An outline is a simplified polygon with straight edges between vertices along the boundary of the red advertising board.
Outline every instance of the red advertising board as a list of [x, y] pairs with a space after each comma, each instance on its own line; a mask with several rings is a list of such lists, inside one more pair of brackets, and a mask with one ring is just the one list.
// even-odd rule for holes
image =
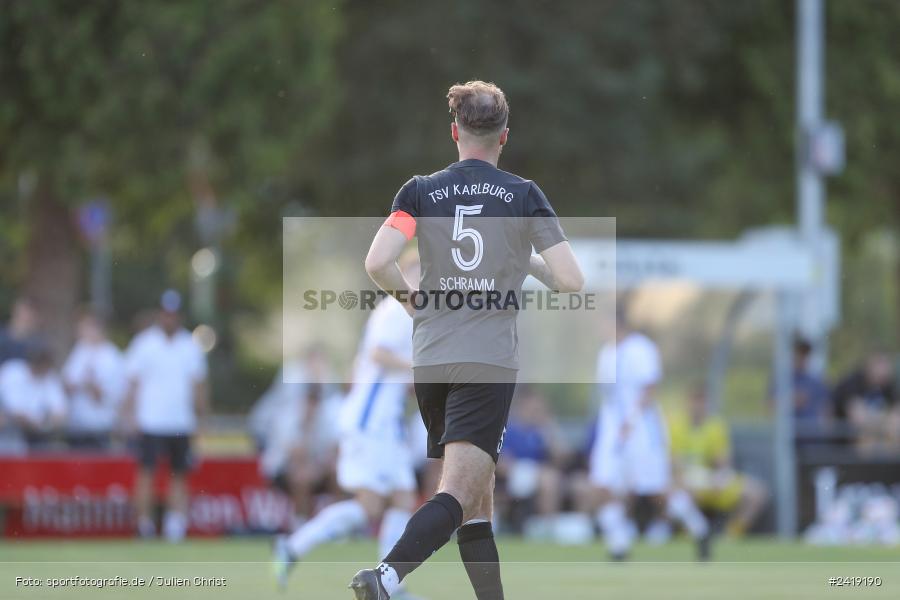
[[[0, 504], [5, 508], [4, 531], [6, 536], [25, 537], [70, 536], [133, 536], [135, 531], [135, 520], [131, 497], [137, 468], [133, 459], [126, 456], [65, 455], [20, 458], [0, 457]], [[235, 458], [207, 458], [200, 461], [189, 477], [191, 500], [189, 514], [189, 534], [202, 536], [275, 531], [288, 523], [291, 515], [291, 503], [285, 495], [271, 488], [259, 474], [256, 460], [251, 457]], [[165, 496], [167, 474], [161, 469], [156, 478], [156, 493], [161, 502]]]

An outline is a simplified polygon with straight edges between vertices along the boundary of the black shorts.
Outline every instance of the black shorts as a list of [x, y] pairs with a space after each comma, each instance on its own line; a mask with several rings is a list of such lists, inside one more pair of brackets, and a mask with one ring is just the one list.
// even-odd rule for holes
[[415, 391], [421, 415], [428, 433], [427, 457], [432, 458], [443, 458], [445, 444], [457, 441], [466, 441], [486, 451], [496, 463], [501, 448], [516, 382], [517, 370], [474, 363], [457, 363], [414, 368]]
[[191, 465], [190, 434], [172, 435], [163, 435], [143, 433], [139, 436], [137, 451], [139, 464], [142, 468], [151, 470], [155, 468], [160, 458], [164, 456], [172, 473], [178, 474], [185, 473]]
[[81, 452], [103, 452], [108, 451], [111, 445], [111, 435], [107, 432], [71, 432], [65, 436], [66, 442], [69, 448]]

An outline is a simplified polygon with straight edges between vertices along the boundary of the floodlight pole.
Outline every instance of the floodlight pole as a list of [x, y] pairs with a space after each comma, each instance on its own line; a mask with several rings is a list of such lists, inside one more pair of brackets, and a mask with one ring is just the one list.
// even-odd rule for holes
[[797, 472], [795, 445], [794, 440], [795, 434], [793, 390], [792, 328], [797, 319], [796, 304], [797, 293], [792, 290], [779, 290], [776, 294], [776, 318], [773, 345], [773, 393], [775, 401], [773, 438], [774, 444], [774, 465], [776, 530], [779, 537], [792, 538], [797, 534], [798, 526], [797, 488], [796, 476]]
[[[823, 87], [823, 64], [824, 10], [822, 0], [797, 0], [796, 61], [796, 116], [797, 122], [796, 165], [797, 222], [801, 239], [820, 260], [825, 224], [824, 206], [825, 190], [824, 176], [811, 158], [812, 137], [823, 125], [824, 102]], [[826, 349], [822, 294], [823, 277], [819, 276], [819, 281], [806, 293], [808, 297], [799, 325], [813, 346], [813, 367], [824, 371]]]
[[[795, 439], [793, 407], [792, 354], [790, 337], [798, 325], [813, 345], [813, 368], [824, 369], [826, 351], [824, 316], [822, 302], [823, 279], [820, 273], [817, 281], [803, 292], [803, 309], [799, 315], [796, 309], [797, 292], [784, 290], [778, 293], [778, 315], [774, 355], [775, 429], [774, 433], [776, 524], [779, 537], [790, 538], [797, 534], [798, 522]], [[812, 137], [823, 124], [823, 4], [821, 0], [796, 0], [796, 16], [797, 140], [796, 144], [797, 184], [797, 220], [800, 237], [816, 258], [816, 262], [821, 265], [824, 225], [824, 183], [822, 175], [812, 160], [810, 154]]]

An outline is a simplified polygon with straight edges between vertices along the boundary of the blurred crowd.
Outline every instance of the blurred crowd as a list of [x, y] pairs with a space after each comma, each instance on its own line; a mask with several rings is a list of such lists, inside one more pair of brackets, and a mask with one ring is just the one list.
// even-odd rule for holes
[[163, 295], [155, 316], [143, 322], [125, 349], [121, 349], [108, 337], [104, 320], [98, 313], [86, 308], [76, 316], [76, 341], [61, 362], [49, 340], [40, 334], [41, 314], [29, 298], [18, 298], [13, 305], [8, 323], [0, 329], [0, 454], [22, 454], [66, 448], [82, 451], [107, 451], [117, 442], [142, 432], [185, 434], [194, 432], [197, 410], [206, 401], [195, 396], [195, 386], [206, 379], [205, 356], [188, 331], [181, 326], [179, 293], [170, 290]]
[[[538, 386], [520, 385], [517, 392], [503, 442], [503, 450], [498, 464], [495, 521], [504, 531], [566, 543], [584, 543], [595, 537], [594, 514], [598, 504], [597, 489], [590, 476], [590, 462], [596, 436], [596, 418], [577, 423], [561, 423]], [[319, 383], [330, 370], [324, 352], [314, 347], [295, 363], [286, 365], [250, 413], [249, 426], [261, 455], [260, 467], [267, 477], [293, 499], [298, 522], [303, 523], [321, 503], [344, 496], [335, 478], [340, 434], [337, 417], [344, 394], [339, 385]], [[748, 530], [767, 502], [768, 492], [764, 483], [735, 469], [728, 424], [720, 417], [710, 414], [703, 390], [697, 387], [669, 422], [674, 487], [689, 492], [704, 512], [720, 521], [727, 533], [739, 535]], [[429, 497], [435, 489], [439, 475], [439, 461], [425, 458], [426, 432], [411, 400], [406, 425], [406, 439], [412, 450], [420, 497]], [[655, 520], [653, 510], [644, 510], [641, 519], [651, 541], [664, 542], [673, 532], [665, 518]]]
[[798, 441], [805, 443], [851, 444], [864, 453], [900, 453], [900, 406], [897, 389], [898, 375], [893, 357], [886, 349], [871, 350], [858, 366], [832, 384], [812, 370], [810, 362], [812, 348], [808, 342], [799, 338], [794, 341], [793, 360], [793, 380], [794, 414]]
[[[25, 297], [13, 304], [8, 323], [0, 331], [0, 454], [19, 455], [67, 447], [82, 452], [133, 451], [140, 466], [135, 497], [141, 535], [154, 535], [151, 478], [159, 459], [168, 461], [172, 476], [163, 531], [177, 540], [186, 531], [187, 494], [185, 475], [191, 465], [191, 440], [207, 407], [206, 356], [180, 321], [181, 299], [175, 291], [163, 293], [157, 312], [122, 351], [108, 338], [102, 318], [88, 309], [77, 316], [77, 340], [59, 366], [49, 343], [38, 334], [41, 318], [37, 307]], [[580, 422], [558, 420], [540, 387], [520, 385], [512, 410], [497, 471], [497, 520], [506, 531], [573, 543], [593, 537], [596, 488], [591, 482], [590, 464], [597, 428], [596, 412]], [[248, 428], [258, 450], [261, 474], [290, 496], [299, 522], [314, 514], [322, 503], [342, 496], [335, 475], [339, 438], [338, 415], [347, 390], [335, 382], [325, 350], [312, 346], [295, 362], [286, 363], [248, 415]], [[837, 442], [866, 451], [900, 452], [900, 412], [893, 359], [886, 351], [873, 351], [852, 371], [831, 385], [810, 369], [810, 344], [797, 339], [794, 349], [794, 410], [798, 439]], [[697, 385], [666, 418], [673, 487], [688, 492], [703, 513], [717, 517], [726, 531], [738, 535], [749, 529], [768, 501], [768, 490], [763, 482], [735, 468], [729, 425], [720, 415], [711, 413], [703, 386]], [[437, 486], [439, 462], [425, 458], [426, 432], [415, 410], [411, 387], [406, 429], [421, 497], [428, 497]], [[667, 539], [672, 527], [650, 512], [645, 520], [648, 539]]]
[[171, 289], [162, 294], [157, 312], [135, 334], [123, 353], [108, 337], [102, 317], [86, 309], [77, 318], [77, 340], [58, 370], [51, 345], [38, 334], [42, 317], [34, 303], [25, 297], [15, 301], [8, 326], [0, 334], [0, 453], [16, 455], [69, 448], [81, 452], [104, 452], [112, 450], [114, 439], [134, 454], [139, 465], [134, 494], [139, 533], [146, 536], [156, 535], [152, 481], [157, 464], [164, 459], [170, 467], [167, 507], [163, 525], [166, 536], [176, 541], [187, 533], [188, 493], [186, 478], [192, 460], [191, 441], [208, 406], [206, 387], [206, 355], [181, 323], [181, 296]]
[[[595, 413], [580, 422], [559, 420], [539, 387], [520, 384], [517, 390], [497, 467], [496, 520], [505, 530], [533, 537], [576, 543], [594, 537], [593, 514], [597, 507], [597, 487], [591, 480], [590, 465], [598, 428]], [[337, 419], [344, 392], [339, 385], [316, 383], [332, 379], [326, 353], [313, 347], [298, 362], [286, 365], [249, 415], [250, 428], [261, 454], [261, 468], [267, 476], [293, 498], [300, 521], [315, 511], [316, 498], [335, 498], [342, 494], [334, 476], [340, 435]], [[694, 385], [680, 405], [665, 411], [673, 489], [687, 491], [698, 507], [729, 535], [740, 535], [749, 530], [765, 508], [769, 498], [768, 486], [759, 478], [737, 470], [729, 425], [722, 416], [713, 413], [703, 385]], [[861, 365], [832, 388], [808, 369], [810, 345], [799, 339], [795, 346], [795, 415], [799, 436], [815, 434], [839, 444], [851, 443], [862, 449], [897, 450], [899, 408], [894, 391], [895, 372], [889, 354], [874, 351]], [[421, 497], [427, 497], [433, 492], [440, 471], [436, 461], [425, 459], [426, 434], [411, 396], [407, 424], [407, 438], [417, 462], [415, 466]], [[638, 516], [651, 541], [664, 541], [671, 533], [671, 524], [651, 508], [642, 511], [638, 497]]]

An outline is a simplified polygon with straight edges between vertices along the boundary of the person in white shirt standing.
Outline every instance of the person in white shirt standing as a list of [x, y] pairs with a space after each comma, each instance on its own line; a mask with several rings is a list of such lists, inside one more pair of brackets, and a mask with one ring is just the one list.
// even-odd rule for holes
[[71, 448], [84, 451], [107, 450], [110, 445], [112, 433], [116, 426], [125, 386], [125, 365], [121, 352], [106, 336], [104, 323], [97, 314], [87, 311], [80, 316], [77, 327], [78, 339], [63, 367], [62, 373], [64, 385], [69, 396], [69, 412], [67, 442]]
[[[401, 536], [415, 506], [416, 480], [411, 452], [405, 429], [405, 402], [409, 398], [412, 379], [412, 345], [413, 321], [403, 306], [392, 297], [386, 297], [376, 306], [367, 322], [354, 364], [353, 384], [342, 408], [340, 422], [341, 438], [337, 468], [337, 483], [354, 498], [330, 505], [290, 535], [276, 540], [275, 569], [280, 585], [284, 586], [291, 566], [316, 546], [348, 535], [381, 518], [379, 556], [386, 554]], [[401, 268], [409, 281], [419, 281], [419, 265], [417, 253], [410, 251], [400, 258]], [[392, 597], [402, 598], [402, 591]]]
[[666, 509], [667, 516], [680, 521], [698, 542], [700, 558], [708, 558], [708, 523], [688, 496], [670, 491], [671, 475], [668, 435], [662, 413], [655, 397], [655, 390], [662, 377], [662, 367], [658, 347], [649, 337], [631, 329], [623, 313], [617, 314], [616, 343], [604, 345], [599, 355], [597, 369], [602, 395], [602, 403], [597, 424], [597, 436], [590, 459], [590, 480], [597, 490], [601, 506], [597, 518], [610, 554], [614, 560], [625, 559], [638, 530], [628, 515], [627, 502], [637, 496], [649, 497]]
[[24, 350], [26, 360], [16, 358], [6, 361], [0, 369], [0, 410], [0, 421], [7, 421], [12, 430], [4, 434], [3, 445], [6, 452], [19, 453], [45, 449], [52, 441], [54, 434], [60, 430], [65, 420], [66, 412], [65, 392], [53, 365], [53, 357], [49, 346], [41, 340], [33, 339], [27, 343]]
[[168, 488], [167, 510], [163, 528], [165, 536], [171, 541], [181, 540], [186, 534], [189, 497], [186, 478], [191, 462], [190, 450], [198, 419], [208, 408], [206, 381], [207, 367], [204, 353], [188, 331], [182, 327], [179, 312], [182, 300], [177, 292], [169, 290], [163, 294], [157, 323], [138, 334], [132, 341], [126, 353], [126, 371], [128, 383], [125, 406], [126, 414], [139, 435], [138, 444], [139, 470], [135, 488], [135, 497], [139, 535], [146, 537], [155, 535], [156, 529], [153, 517], [153, 474], [160, 459], [167, 460], [171, 475]]

